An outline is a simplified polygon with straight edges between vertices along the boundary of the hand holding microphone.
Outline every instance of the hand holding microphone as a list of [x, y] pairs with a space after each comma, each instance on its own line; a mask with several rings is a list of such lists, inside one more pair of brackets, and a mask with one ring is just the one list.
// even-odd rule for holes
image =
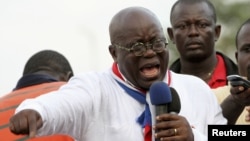
[[156, 111], [156, 123], [154, 127], [155, 131], [155, 139], [158, 140], [162, 139], [173, 138], [174, 140], [178, 140], [193, 141], [194, 137], [193, 136], [192, 130], [188, 122], [185, 117], [178, 115], [180, 111], [181, 107], [179, 96], [177, 92], [174, 88], [170, 88], [166, 83], [162, 82], [156, 82], [151, 85], [150, 90], [150, 99], [152, 104], [155, 105]]

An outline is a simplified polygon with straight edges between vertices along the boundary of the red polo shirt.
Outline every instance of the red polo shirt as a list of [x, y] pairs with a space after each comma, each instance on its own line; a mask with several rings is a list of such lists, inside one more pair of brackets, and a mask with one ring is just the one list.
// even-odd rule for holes
[[212, 75], [210, 80], [209, 80], [208, 84], [210, 87], [211, 88], [216, 88], [221, 86], [225, 86], [227, 83], [226, 73], [226, 69], [225, 64], [223, 58], [219, 55], [217, 54], [216, 56], [218, 61], [214, 71]]

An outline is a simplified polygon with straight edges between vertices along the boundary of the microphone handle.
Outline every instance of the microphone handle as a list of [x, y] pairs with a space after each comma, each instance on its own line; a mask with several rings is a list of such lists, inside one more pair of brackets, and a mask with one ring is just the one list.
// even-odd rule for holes
[[168, 113], [168, 105], [166, 104], [162, 104], [160, 105], [156, 105], [156, 116], [166, 113]]
[[[168, 105], [166, 104], [160, 104], [162, 105], [158, 105], [154, 106], [156, 107], [156, 113], [155, 111], [156, 115], [157, 116], [168, 112]], [[155, 139], [155, 141], [160, 141], [160, 139]], [[158, 130], [156, 131], [154, 132], [156, 132], [160, 131]]]

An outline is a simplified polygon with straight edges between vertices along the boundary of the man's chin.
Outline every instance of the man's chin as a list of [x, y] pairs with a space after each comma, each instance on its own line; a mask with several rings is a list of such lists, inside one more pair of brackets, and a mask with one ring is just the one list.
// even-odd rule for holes
[[189, 62], [195, 63], [199, 63], [206, 59], [204, 56], [193, 56], [188, 58]]

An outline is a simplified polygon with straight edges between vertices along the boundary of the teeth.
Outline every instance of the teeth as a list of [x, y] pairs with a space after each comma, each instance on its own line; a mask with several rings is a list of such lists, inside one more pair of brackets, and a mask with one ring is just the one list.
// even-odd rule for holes
[[149, 68], [144, 68], [142, 71], [144, 76], [149, 77], [153, 77], [158, 75], [158, 69], [155, 67], [151, 68], [153, 67]]

